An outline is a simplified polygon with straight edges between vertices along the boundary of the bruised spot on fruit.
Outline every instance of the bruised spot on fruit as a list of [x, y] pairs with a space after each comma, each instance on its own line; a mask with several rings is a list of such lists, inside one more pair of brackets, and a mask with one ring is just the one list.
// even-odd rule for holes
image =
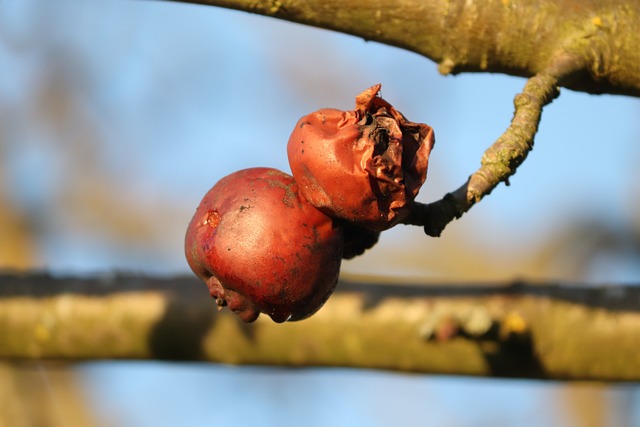
[[207, 212], [205, 223], [211, 228], [215, 228], [219, 225], [220, 221], [220, 214], [215, 210], [211, 210]]

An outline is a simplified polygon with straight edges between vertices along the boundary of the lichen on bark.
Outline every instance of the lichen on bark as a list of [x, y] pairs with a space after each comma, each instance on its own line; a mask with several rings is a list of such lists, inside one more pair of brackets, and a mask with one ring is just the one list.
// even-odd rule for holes
[[637, 339], [640, 334], [640, 290], [636, 287], [571, 287], [518, 283], [479, 287], [447, 284], [423, 286], [341, 282], [335, 294], [315, 316], [300, 322], [277, 324], [265, 318], [248, 325], [227, 311], [218, 312], [203, 286], [194, 277], [150, 278], [135, 276], [85, 279], [3, 275], [0, 279], [0, 358], [13, 360], [162, 359], [190, 361], [203, 360], [221, 363], [293, 366], [337, 366], [431, 373], [505, 377], [640, 381], [640, 360], [637, 356]]

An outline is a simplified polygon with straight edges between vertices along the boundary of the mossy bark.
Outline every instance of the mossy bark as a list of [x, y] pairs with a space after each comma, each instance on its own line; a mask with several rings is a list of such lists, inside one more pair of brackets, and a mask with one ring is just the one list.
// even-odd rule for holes
[[589, 288], [515, 284], [490, 287], [464, 286], [413, 286], [341, 282], [336, 293], [316, 315], [304, 321], [275, 324], [264, 315], [252, 324], [243, 323], [226, 310], [217, 311], [203, 284], [192, 278], [169, 278], [115, 277], [108, 279], [55, 279], [45, 276], [3, 276], [0, 283], [0, 357], [12, 360], [56, 360], [137, 359], [203, 360], [221, 363], [296, 366], [340, 366], [442, 374], [583, 380], [640, 381], [640, 360], [637, 347], [640, 339], [640, 289], [632, 287]]

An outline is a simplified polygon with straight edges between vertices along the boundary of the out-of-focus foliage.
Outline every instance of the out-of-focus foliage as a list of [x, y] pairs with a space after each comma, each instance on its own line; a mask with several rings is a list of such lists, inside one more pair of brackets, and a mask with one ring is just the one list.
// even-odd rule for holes
[[74, 372], [63, 365], [14, 365], [7, 363], [0, 363], [0, 427], [33, 427], [37, 426], [58, 427], [88, 427], [101, 426], [83, 397], [83, 391], [77, 381], [77, 376]]

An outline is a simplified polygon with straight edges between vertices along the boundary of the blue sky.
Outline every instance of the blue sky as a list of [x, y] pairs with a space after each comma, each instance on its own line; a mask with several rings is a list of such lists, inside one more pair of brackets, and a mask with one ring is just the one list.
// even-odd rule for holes
[[[20, 209], [41, 213], [38, 265], [52, 270], [76, 273], [119, 270], [159, 273], [188, 272], [182, 253], [183, 234], [191, 215], [204, 193], [222, 176], [244, 167], [269, 166], [288, 171], [285, 147], [291, 129], [300, 116], [323, 107], [352, 108], [356, 93], [381, 81], [383, 95], [411, 120], [426, 122], [435, 129], [437, 143], [430, 162], [429, 177], [418, 200], [432, 201], [458, 186], [477, 168], [482, 151], [507, 128], [513, 110], [512, 101], [525, 79], [487, 74], [441, 77], [432, 62], [412, 53], [352, 37], [221, 9], [167, 2], [58, 0], [54, 3], [27, 0], [0, 4], [0, 111], [7, 119], [2, 134], [4, 188]], [[346, 370], [308, 370], [296, 371], [215, 366], [118, 363], [89, 365], [81, 368], [96, 409], [119, 420], [118, 426], [176, 425], [177, 420], [189, 420], [185, 425], [210, 425], [208, 416], [229, 424], [238, 413], [251, 422], [278, 425], [309, 415], [309, 425], [390, 425], [402, 417], [436, 425], [575, 425], [557, 414], [546, 412], [561, 384], [386, 374]], [[368, 254], [344, 265], [345, 272], [429, 277], [429, 270], [399, 266], [389, 254], [407, 258], [440, 250], [455, 239], [471, 249], [492, 254], [507, 266], [511, 256], [527, 254], [529, 249], [577, 221], [596, 219], [619, 231], [639, 222], [640, 190], [636, 174], [640, 151], [640, 100], [619, 96], [592, 96], [566, 90], [545, 110], [534, 150], [507, 187], [502, 186], [437, 239], [429, 239], [407, 226], [384, 233], [381, 243]], [[162, 234], [145, 244], [124, 244], [96, 226], [102, 218], [76, 221], [61, 200], [81, 184], [115, 188], [116, 202], [107, 209], [126, 212], [130, 206], [153, 206], [145, 220]], [[44, 82], [61, 82], [73, 89], [67, 100], [78, 109], [76, 120], [44, 122], [37, 108]], [[640, 281], [640, 261], [625, 254], [599, 258], [583, 276], [592, 281]], [[69, 154], [82, 147], [83, 131], [99, 136], [89, 165], [73, 163]], [[606, 390], [607, 399], [638, 398], [637, 388], [614, 387]], [[97, 174], [84, 182], [88, 169]]]
[[[88, 396], [103, 417], [121, 427], [188, 425], [192, 427], [216, 425], [269, 426], [291, 425], [351, 427], [356, 426], [460, 426], [579, 427], [579, 423], [560, 413], [564, 404], [562, 383], [519, 380], [495, 380], [476, 378], [398, 374], [341, 369], [292, 369], [218, 366], [198, 364], [164, 364], [131, 362], [108, 366], [88, 364], [79, 368], [87, 377]], [[611, 410], [601, 425], [632, 426], [639, 415], [637, 409], [624, 407], [625, 398], [638, 398], [638, 393], [624, 386], [608, 387], [587, 383], [575, 385], [576, 393], [585, 396], [602, 393], [604, 402]], [[154, 410], [140, 410], [141, 401]], [[133, 371], [137, 375], [122, 380]], [[176, 392], [176, 385], [180, 385], [180, 392]]]
[[[478, 167], [482, 151], [504, 131], [511, 117], [513, 96], [523, 87], [524, 79], [490, 74], [438, 75], [435, 64], [413, 53], [348, 36], [228, 10], [166, 2], [119, 1], [106, 3], [65, 0], [44, 8], [36, 0], [0, 5], [5, 47], [0, 47], [0, 65], [6, 71], [0, 81], [0, 96], [10, 105], [14, 126], [5, 133], [13, 148], [8, 179], [19, 203], [47, 210], [53, 193], [78, 179], [77, 165], [64, 163], [68, 137], [80, 132], [73, 125], [54, 134], [35, 117], [30, 103], [46, 78], [62, 80], [74, 88], [73, 101], [84, 112], [78, 120], [88, 123], [100, 139], [98, 166], [107, 185], [122, 188], [122, 198], [144, 198], [181, 208], [180, 217], [154, 217], [166, 225], [162, 251], [132, 254], [97, 231], [85, 231], [76, 239], [71, 226], [49, 228], [40, 253], [42, 266], [65, 270], [135, 269], [171, 272], [186, 270], [180, 247], [184, 226], [203, 194], [221, 177], [240, 168], [266, 165], [288, 171], [285, 146], [290, 130], [300, 116], [323, 107], [352, 108], [355, 95], [373, 83], [383, 83], [383, 95], [413, 120], [426, 122], [435, 128], [437, 140], [427, 180], [418, 200], [432, 201], [458, 186]], [[502, 186], [447, 231], [441, 240], [465, 238], [469, 244], [496, 251], [496, 255], [521, 254], [576, 220], [594, 218], [614, 226], [635, 222], [640, 204], [640, 192], [634, 173], [640, 152], [638, 116], [640, 109], [639, 100], [620, 96], [591, 96], [566, 90], [545, 110], [534, 150], [508, 187]], [[410, 241], [427, 251], [438, 250], [439, 241], [422, 237], [411, 227], [399, 227], [383, 235], [382, 243], [367, 257], [345, 264], [345, 271], [369, 270], [369, 263], [391, 272], [395, 265], [384, 262], [386, 250], [400, 251]], [[637, 263], [623, 260], [592, 275], [622, 280], [640, 279]]]

